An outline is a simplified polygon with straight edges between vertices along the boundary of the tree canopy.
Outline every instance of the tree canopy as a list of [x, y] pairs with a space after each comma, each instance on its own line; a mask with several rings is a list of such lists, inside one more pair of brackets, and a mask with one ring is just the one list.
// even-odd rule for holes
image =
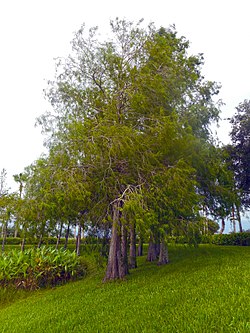
[[[196, 176], [201, 173], [201, 159], [207, 146], [213, 146], [209, 125], [218, 119], [220, 105], [214, 102], [214, 97], [218, 92], [219, 87], [215, 82], [205, 81], [201, 73], [203, 61], [202, 55], [193, 56], [188, 54], [189, 42], [183, 37], [179, 37], [174, 27], [158, 29], [152, 24], [143, 29], [141, 21], [136, 24], [118, 19], [110, 22], [111, 36], [106, 42], [98, 38], [98, 28], [91, 28], [88, 32], [83, 25], [72, 40], [73, 53], [66, 59], [59, 59], [55, 80], [50, 82], [46, 94], [53, 108], [52, 112], [44, 114], [38, 121], [47, 135], [47, 145], [53, 158], [57, 159], [58, 175], [62, 172], [62, 161], [69, 159], [63, 168], [67, 170], [66, 188], [76, 174], [68, 171], [77, 169], [79, 177], [75, 184], [80, 182], [83, 186], [82, 209], [93, 223], [112, 223], [112, 234], [106, 280], [124, 276], [127, 272], [126, 264], [127, 260], [123, 249], [125, 233], [136, 220], [136, 230], [143, 230], [153, 240], [163, 242], [166, 232], [173, 230], [184, 220], [190, 223], [197, 218], [204, 198], [199, 188], [203, 187], [203, 180]], [[74, 198], [81, 198], [81, 190]], [[86, 201], [84, 193], [89, 193]]]
[[[108, 263], [105, 280], [123, 278], [128, 272], [128, 268], [136, 268], [135, 251], [135, 239], [149, 242], [148, 260], [159, 258], [159, 264], [168, 263], [166, 242], [168, 235], [193, 234], [201, 233], [201, 224], [207, 223], [206, 230], [210, 229], [208, 215], [221, 218], [228, 216], [236, 199], [230, 194], [233, 187], [233, 175], [228, 168], [225, 152], [215, 145], [210, 128], [211, 123], [219, 119], [220, 101], [215, 101], [220, 88], [217, 83], [205, 80], [202, 74], [203, 56], [190, 54], [188, 41], [183, 37], [179, 37], [174, 26], [157, 28], [151, 23], [145, 28], [142, 21], [135, 23], [117, 19], [110, 22], [110, 35], [104, 40], [99, 34], [97, 27], [87, 30], [84, 24], [76, 34], [72, 42], [72, 53], [66, 58], [57, 60], [55, 78], [49, 82], [45, 94], [52, 107], [50, 111], [43, 114], [37, 121], [46, 137], [45, 143], [49, 153], [41, 157], [14, 179], [20, 184], [18, 211], [18, 222], [24, 235], [29, 232], [38, 237], [55, 229], [59, 232], [64, 224], [78, 226], [79, 231], [83, 227], [97, 228], [111, 234]], [[127, 254], [128, 241], [130, 249]]]
[[232, 143], [231, 147], [228, 147], [231, 157], [233, 164], [233, 169], [235, 174], [236, 184], [239, 192], [241, 192], [242, 202], [246, 207], [250, 207], [250, 101], [246, 100], [244, 102], [240, 103], [238, 107], [236, 107], [236, 112], [230, 121], [232, 125], [231, 135]]

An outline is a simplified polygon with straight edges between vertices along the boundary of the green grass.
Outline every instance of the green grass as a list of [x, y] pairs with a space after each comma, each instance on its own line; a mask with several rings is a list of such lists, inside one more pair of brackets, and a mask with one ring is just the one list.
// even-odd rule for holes
[[105, 284], [101, 282], [103, 271], [95, 271], [83, 280], [65, 285], [51, 290], [41, 290], [31, 294], [28, 298], [17, 300], [11, 304], [7, 303], [0, 311], [0, 332], [16, 333], [41, 332], [51, 333], [64, 332], [158, 332], [192, 332], [203, 333], [250, 332], [250, 247], [235, 247], [201, 246], [197, 249], [180, 246], [174, 246], [170, 248], [170, 265], [158, 267], [154, 264], [145, 263], [145, 258], [140, 258], [139, 268], [132, 271], [126, 281]]

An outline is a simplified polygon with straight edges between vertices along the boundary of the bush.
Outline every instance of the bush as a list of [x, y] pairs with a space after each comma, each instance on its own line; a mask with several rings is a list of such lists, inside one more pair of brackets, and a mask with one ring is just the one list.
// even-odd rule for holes
[[[5, 241], [6, 244], [9, 245], [20, 245], [22, 241], [22, 238], [18, 237], [7, 237]], [[57, 238], [55, 237], [44, 237], [42, 240], [42, 244], [51, 245], [55, 245], [57, 242]], [[25, 239], [25, 243], [28, 245], [36, 245], [39, 243], [39, 239], [33, 237], [29, 237]], [[76, 241], [75, 238], [69, 238], [68, 240], [68, 244], [75, 244]], [[62, 237], [60, 240], [60, 244], [63, 245], [64, 245], [65, 241], [65, 238]], [[2, 240], [3, 240], [0, 236], [0, 241], [2, 244]]]
[[82, 277], [86, 274], [87, 266], [80, 257], [77, 256], [75, 252], [71, 252], [63, 249], [58, 250], [48, 247], [42, 247], [39, 249], [33, 249], [31, 248], [23, 252], [19, 250], [13, 250], [6, 254], [4, 253], [0, 258], [0, 285], [3, 286], [13, 285], [18, 288], [22, 288], [32, 290], [47, 286], [54, 286], [66, 282], [66, 281]]
[[[54, 245], [57, 244], [57, 237], [44, 237], [42, 240], [42, 244], [50, 245]], [[68, 244], [75, 244], [76, 242], [75, 238], [68, 238]], [[62, 237], [60, 239], [60, 245], [64, 245], [65, 243], [65, 239], [66, 238]], [[40, 241], [36, 239], [36, 244]]]
[[200, 238], [196, 238], [197, 243], [192, 242], [188, 237], [184, 236], [173, 236], [169, 237], [169, 242], [171, 243], [184, 244], [188, 244], [195, 245], [200, 243], [202, 244], [206, 244], [225, 245], [247, 246], [250, 246], [250, 233], [246, 232], [241, 233], [222, 234], [208, 235], [200, 235]]
[[201, 238], [201, 244], [211, 244], [213, 239], [214, 235], [202, 235]]
[[[5, 240], [5, 244], [10, 245], [20, 245], [22, 241], [23, 240], [19, 237], [7, 237]], [[2, 245], [3, 238], [0, 238], [0, 241]]]
[[212, 239], [212, 243], [218, 245], [229, 245], [246, 246], [250, 246], [250, 234], [246, 232], [242, 232], [244, 233], [237, 233], [225, 234], [221, 234], [213, 235]]

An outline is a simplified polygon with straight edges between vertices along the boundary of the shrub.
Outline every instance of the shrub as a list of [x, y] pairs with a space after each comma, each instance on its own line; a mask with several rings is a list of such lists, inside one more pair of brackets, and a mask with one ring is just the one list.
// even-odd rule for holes
[[[50, 245], [54, 245], [57, 244], [57, 237], [44, 237], [42, 240], [42, 244]], [[75, 238], [69, 238], [68, 240], [68, 244], [75, 244], [76, 242]], [[66, 238], [62, 237], [60, 239], [60, 245], [64, 245], [65, 243], [65, 239]], [[36, 245], [38, 242], [38, 240], [36, 240]]]
[[208, 244], [212, 243], [212, 238], [213, 240], [214, 235], [202, 235], [201, 238], [201, 244]]
[[[22, 241], [22, 238], [18, 237], [8, 237], [5, 239], [5, 243], [8, 245], [20, 245]], [[55, 237], [44, 237], [42, 240], [42, 244], [51, 245], [55, 245], [57, 242], [57, 238]], [[37, 245], [39, 242], [39, 238], [29, 237], [25, 239], [25, 243], [28, 245]], [[69, 238], [68, 240], [68, 244], [75, 244], [75, 238]], [[65, 238], [62, 237], [60, 240], [60, 244], [63, 245], [64, 245], [65, 241]], [[2, 243], [3, 240], [0, 236], [0, 242]]]
[[[5, 243], [8, 245], [20, 245], [22, 241], [23, 240], [19, 237], [8, 237], [5, 239]], [[4, 238], [0, 237], [0, 241], [2, 244], [3, 239]]]
[[[222, 234], [208, 235], [201, 235], [200, 238], [197, 238], [197, 244], [201, 243], [202, 244], [206, 244], [225, 245], [246, 246], [250, 246], [250, 233], [246, 232], [241, 233]], [[169, 242], [180, 244], [188, 244], [197, 245], [192, 242], [191, 242], [189, 238], [185, 236], [173, 236], [169, 237]]]
[[30, 248], [23, 252], [17, 250], [13, 250], [6, 254], [4, 253], [0, 258], [0, 285], [4, 286], [13, 285], [18, 288], [31, 289], [29, 290], [36, 289], [47, 286], [52, 286], [66, 282], [66, 281], [82, 277], [86, 274], [87, 267], [81, 258], [77, 256], [75, 252], [71, 252], [63, 249], [58, 250], [48, 247], [42, 247], [39, 249], [34, 249]]
[[250, 234], [246, 232], [242, 232], [244, 233], [237, 233], [225, 234], [221, 234], [213, 235], [212, 239], [212, 243], [214, 244], [221, 245], [229, 245], [246, 246], [250, 246]]

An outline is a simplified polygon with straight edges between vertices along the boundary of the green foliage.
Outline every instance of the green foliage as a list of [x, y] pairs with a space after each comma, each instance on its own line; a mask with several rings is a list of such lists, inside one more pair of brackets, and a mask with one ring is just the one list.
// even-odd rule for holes
[[[43, 237], [42, 242], [42, 244], [47, 245], [53, 245], [57, 244], [57, 240], [58, 241], [56, 237]], [[68, 240], [68, 244], [75, 244], [76, 242], [75, 238], [69, 238]], [[65, 239], [66, 238], [62, 237], [60, 239], [60, 244], [63, 245], [64, 245], [65, 241]], [[32, 240], [31, 239], [32, 243], [37, 244], [38, 242], [37, 238], [36, 240]], [[29, 244], [29, 240], [27, 240], [28, 245]]]
[[250, 100], [246, 100], [237, 106], [235, 115], [231, 119], [232, 129], [230, 134], [232, 141], [232, 145], [229, 145], [227, 148], [230, 153], [230, 156], [232, 161], [232, 165], [236, 180], [236, 185], [237, 189], [241, 196], [241, 200], [244, 206], [249, 208], [250, 204], [250, 144]]
[[246, 232], [241, 232], [243, 233], [235, 233], [227, 234], [213, 235], [212, 239], [212, 243], [214, 244], [221, 245], [227, 245], [246, 246], [250, 246], [250, 233]]
[[[7, 237], [5, 241], [7, 243], [5, 244], [12, 245], [20, 245], [22, 240], [20, 237]], [[4, 239], [0, 238], [0, 242], [4, 241], [2, 240]]]
[[185, 235], [175, 236], [169, 236], [168, 239], [170, 243], [195, 245], [202, 244], [228, 245], [233, 246], [250, 246], [250, 233], [246, 232], [239, 233], [223, 234], [213, 234], [215, 235], [207, 234], [203, 234], [199, 233], [195, 234], [194, 231], [192, 231]]
[[52, 290], [40, 291], [21, 302], [17, 302], [0, 311], [1, 331], [6, 332], [24, 333], [91, 332], [109, 333], [126, 332], [189, 332], [248, 333], [250, 328], [249, 276], [250, 264], [250, 247], [235, 247], [201, 246], [197, 248], [178, 246], [169, 247], [171, 261], [169, 265], [158, 267], [154, 264], [145, 262], [145, 258], [139, 258], [138, 262], [139, 266], [137, 270], [132, 270], [126, 281], [106, 284], [99, 283], [103, 272], [88, 277], [84, 280], [68, 284]]
[[[6, 243], [6, 245], [20, 245], [22, 241], [22, 238], [18, 237], [7, 237], [5, 241]], [[47, 245], [53, 245], [57, 244], [57, 238], [55, 237], [43, 237], [42, 242], [42, 244]], [[26, 240], [26, 245], [38, 245], [39, 241], [37, 238], [33, 238], [29, 237]], [[68, 244], [75, 244], [75, 242], [76, 242], [74, 238], [69, 238], [68, 240]], [[60, 244], [64, 244], [65, 243], [65, 239], [66, 238], [62, 237], [60, 239]], [[0, 242], [2, 242], [2, 238], [0, 236]]]
[[[221, 196], [217, 192], [218, 187], [220, 157], [213, 163], [217, 150], [213, 143], [209, 127], [211, 123], [218, 120], [220, 104], [215, 102], [214, 98], [218, 93], [219, 86], [214, 82], [206, 81], [201, 73], [203, 62], [202, 54], [189, 56], [189, 42], [183, 37], [179, 37], [174, 26], [167, 28], [156, 28], [152, 23], [144, 28], [141, 21], [137, 23], [117, 19], [110, 22], [110, 36], [108, 40], [99, 39], [97, 27], [86, 31], [84, 24], [76, 34], [72, 42], [72, 54], [65, 59], [59, 59], [54, 80], [49, 82], [45, 94], [52, 107], [50, 111], [39, 118], [38, 122], [46, 136], [47, 156], [43, 156], [26, 168], [25, 173], [15, 177], [20, 186], [20, 204], [18, 212], [18, 223], [23, 236], [27, 234], [39, 238], [68, 223], [84, 227], [85, 223], [101, 229], [107, 220], [108, 228], [112, 226], [119, 228], [123, 225], [134, 224], [138, 233], [146, 239], [150, 236], [155, 240], [163, 242], [167, 233], [179, 234], [182, 227], [190, 243], [198, 244], [199, 233], [196, 223], [203, 205], [214, 211]], [[120, 255], [118, 251], [111, 251], [113, 256]], [[24, 196], [22, 193], [24, 180], [25, 186]], [[118, 236], [120, 242], [120, 230]]]
[[[142, 194], [149, 203], [153, 199], [154, 193], [150, 195], [152, 187], [158, 187], [160, 192], [167, 177], [170, 184], [164, 188], [165, 210], [171, 204], [172, 214], [169, 209], [166, 215], [190, 215], [191, 204], [198, 204], [198, 198], [195, 194], [193, 180], [195, 172], [188, 160], [190, 155], [187, 147], [194, 138], [205, 140], [209, 138], [209, 124], [218, 118], [219, 106], [213, 102], [213, 96], [219, 92], [216, 83], [204, 81], [201, 73], [202, 55], [188, 56], [189, 42], [183, 37], [178, 37], [174, 27], [157, 29], [153, 24], [143, 29], [140, 21], [136, 24], [118, 19], [110, 22], [112, 38], [105, 42], [98, 40], [97, 27], [86, 31], [85, 25], [77, 32], [72, 42], [73, 52], [67, 59], [60, 59], [57, 64], [58, 70], [55, 81], [49, 83], [46, 96], [54, 108], [50, 114], [44, 114], [38, 121], [47, 135], [50, 152], [49, 161], [53, 155], [54, 164], [59, 170], [57, 179], [60, 184], [62, 170], [68, 175], [74, 170], [78, 170], [80, 176], [76, 184], [84, 184], [82, 190], [91, 194], [88, 201], [83, 194], [82, 206], [91, 221], [98, 223], [110, 213], [111, 203], [119, 197], [132, 202], [125, 207], [138, 200], [127, 195], [127, 188], [142, 188]], [[140, 206], [147, 213], [153, 208], [144, 203]], [[67, 191], [67, 183], [63, 185], [59, 191]], [[184, 195], [188, 205], [183, 205]], [[184, 190], [181, 184], [187, 184]], [[125, 190], [127, 196], [121, 196]], [[75, 198], [82, 198], [80, 193]], [[61, 161], [65, 162], [62, 169]]]
[[72, 252], [61, 249], [57, 250], [53, 248], [46, 247], [42, 247], [38, 249], [29, 248], [23, 252], [15, 249], [7, 253], [3, 253], [0, 259], [0, 285], [3, 286], [12, 285], [18, 288], [31, 289], [35, 289], [46, 286], [52, 286], [60, 283], [60, 284], [72, 279], [79, 278], [86, 274], [86, 266], [82, 260], [77, 256], [75, 252]]

